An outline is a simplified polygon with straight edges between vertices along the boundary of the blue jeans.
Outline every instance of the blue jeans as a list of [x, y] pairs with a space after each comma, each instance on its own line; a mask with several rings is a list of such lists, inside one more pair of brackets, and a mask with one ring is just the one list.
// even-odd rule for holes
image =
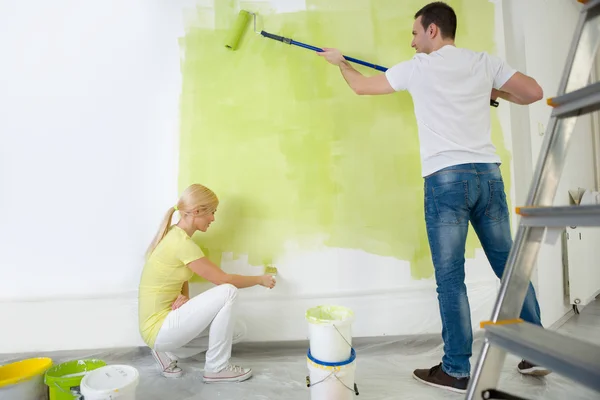
[[[470, 376], [470, 361], [473, 337], [469, 305], [465, 281], [464, 255], [469, 221], [476, 232], [488, 260], [497, 277], [502, 277], [512, 244], [508, 209], [503, 181], [498, 164], [464, 164], [448, 167], [424, 178], [424, 199], [426, 226], [435, 274], [442, 325], [442, 336], [444, 343], [444, 355], [442, 359], [442, 369], [448, 374], [457, 378]], [[525, 321], [541, 326], [540, 310], [533, 287], [530, 283], [520, 317]]]

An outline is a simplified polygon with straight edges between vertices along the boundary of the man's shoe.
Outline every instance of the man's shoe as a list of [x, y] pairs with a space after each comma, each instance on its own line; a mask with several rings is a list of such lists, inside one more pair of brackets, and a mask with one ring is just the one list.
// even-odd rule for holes
[[537, 376], [545, 376], [551, 373], [552, 371], [543, 367], [538, 366], [529, 362], [523, 359], [518, 365], [517, 369], [520, 373], [524, 375]]
[[442, 363], [429, 369], [418, 369], [413, 372], [413, 377], [417, 380], [427, 385], [444, 389], [458, 393], [466, 393], [469, 381], [469, 377], [461, 378], [456, 378], [449, 375], [442, 370]]

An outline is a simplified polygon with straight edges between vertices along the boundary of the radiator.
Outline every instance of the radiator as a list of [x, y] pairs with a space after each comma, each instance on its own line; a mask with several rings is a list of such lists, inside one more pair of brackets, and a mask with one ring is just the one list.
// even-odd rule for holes
[[[563, 243], [563, 259], [565, 275], [565, 291], [571, 304], [575, 306], [584, 306], [594, 300], [600, 293], [600, 227], [566, 227]], [[600, 204], [600, 193], [592, 191], [581, 191], [577, 194], [573, 193], [571, 197], [576, 204]]]

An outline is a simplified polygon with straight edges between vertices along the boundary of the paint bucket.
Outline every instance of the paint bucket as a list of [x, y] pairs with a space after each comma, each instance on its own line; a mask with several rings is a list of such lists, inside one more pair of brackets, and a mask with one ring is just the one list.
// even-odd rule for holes
[[314, 358], [322, 361], [330, 363], [342, 362], [350, 358], [352, 346], [352, 338], [351, 329], [354, 318], [354, 312], [346, 307], [330, 305], [322, 305], [307, 310], [306, 314], [306, 318], [309, 323], [309, 332], [310, 350]]
[[86, 374], [81, 382], [81, 392], [86, 400], [135, 400], [136, 396], [136, 391], [139, 380], [139, 374], [136, 368], [125, 365], [109, 365], [94, 370]]
[[49, 389], [49, 400], [78, 400], [82, 399], [80, 387], [81, 382], [86, 373], [106, 365], [105, 361], [94, 359], [89, 359], [85, 360], [73, 360], [55, 366], [46, 371], [44, 381]]
[[350, 358], [343, 362], [337, 363], [328, 363], [320, 361], [314, 358], [309, 349], [307, 357], [307, 364], [309, 371], [309, 375], [307, 378], [307, 385], [310, 389], [311, 400], [351, 400], [355, 394], [358, 395], [358, 390], [355, 383], [356, 353], [352, 348]]
[[52, 365], [52, 360], [49, 358], [31, 358], [8, 364], [0, 367], [0, 399], [5, 400], [48, 400], [48, 389], [44, 384], [43, 378], [45, 373]]

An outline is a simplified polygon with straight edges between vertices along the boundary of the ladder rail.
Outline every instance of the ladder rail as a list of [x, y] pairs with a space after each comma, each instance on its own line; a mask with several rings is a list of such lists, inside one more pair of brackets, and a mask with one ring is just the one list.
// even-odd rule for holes
[[[530, 276], [535, 266], [535, 262], [544, 236], [545, 230], [541, 228], [535, 228], [523, 226], [519, 226], [515, 240], [508, 257], [506, 269], [502, 278], [501, 285], [493, 310], [491, 321], [495, 322], [519, 317], [530, 282]], [[473, 378], [470, 382], [467, 391], [467, 399], [476, 399], [475, 394], [481, 393], [485, 390], [497, 387], [506, 353], [497, 348], [492, 348], [486, 338], [473, 372]], [[497, 371], [497, 374], [489, 371]], [[523, 268], [518, 268], [519, 264]], [[489, 369], [484, 372], [484, 368]]]
[[552, 117], [548, 126], [547, 132], [542, 143], [542, 147], [539, 154], [536, 168], [532, 178], [532, 183], [525, 206], [548, 206], [552, 205], [559, 185], [571, 136], [575, 127], [577, 121], [577, 117], [572, 117], [564, 119], [560, 119]]
[[[519, 317], [523, 305], [540, 248], [546, 232], [545, 228], [524, 226], [520, 224], [515, 237], [514, 243], [509, 254], [500, 289], [492, 312], [491, 321], [495, 322]], [[552, 205], [558, 188], [570, 140], [578, 117], [560, 118], [552, 116], [543, 141], [525, 206]], [[582, 11], [572, 42], [559, 87], [559, 95], [574, 91], [587, 85], [598, 46], [600, 42], [600, 7], [596, 6], [600, 0], [593, 0], [592, 4], [586, 5]], [[473, 371], [472, 378], [467, 389], [466, 399], [471, 400], [480, 398], [483, 391], [497, 387], [506, 356], [506, 352], [494, 346], [486, 339]]]
[[[542, 144], [525, 206], [540, 205], [552, 205], [562, 170], [570, 136], [566, 138], [556, 138], [557, 128], [564, 132], [566, 127], [560, 127], [561, 124], [569, 124], [576, 125], [577, 117], [562, 119], [551, 117]], [[566, 64], [557, 95], [563, 95], [582, 88], [587, 85], [600, 41], [600, 7], [596, 7], [591, 10], [594, 14], [590, 15], [584, 9], [579, 20], [568, 57], [571, 61]], [[554, 159], [555, 151], [561, 152], [559, 159], [562, 159], [559, 170], [547, 168], [547, 162]], [[566, 129], [567, 132], [572, 133], [572, 129]]]
[[[557, 190], [573, 130], [577, 121], [576, 116], [563, 119], [552, 117], [548, 126], [547, 133], [544, 138], [527, 200], [526, 206], [552, 205]], [[513, 312], [508, 313], [502, 311], [502, 305], [506, 297], [506, 288], [518, 273], [515, 269], [524, 262], [530, 262], [534, 264], [537, 257], [537, 251], [534, 257], [529, 256], [525, 260], [521, 254], [526, 246], [533, 241], [538, 249], [545, 233], [532, 228], [519, 226], [513, 246], [509, 255], [497, 301], [492, 313], [492, 321], [496, 322], [498, 318], [507, 319], [516, 317]], [[584, 59], [588, 61], [587, 66], [574, 68], [572, 66], [565, 69], [567, 75], [562, 85], [568, 90], [574, 87], [584, 86], [587, 82], [591, 71], [593, 58], [578, 55], [589, 51], [588, 45], [580, 46], [578, 41], [574, 39], [575, 47], [571, 54], [573, 58], [569, 64], [574, 64], [576, 59]], [[584, 24], [589, 18], [583, 13], [579, 22], [575, 39], [585, 36], [589, 36], [592, 24]], [[595, 30], [599, 33], [596, 45], [600, 44], [600, 23]], [[523, 294], [518, 309], [519, 313], [526, 294]], [[526, 270], [531, 272], [533, 266], [525, 265]], [[585, 77], [580, 73], [582, 68], [586, 73]], [[599, 14], [594, 18], [600, 17], [600, 8], [597, 8]], [[529, 275], [527, 281], [531, 280]], [[513, 309], [514, 305], [508, 308]]]
[[[598, 32], [600, 26], [594, 24], [594, 20], [600, 16], [600, 0], [592, 0], [582, 8], [579, 20], [576, 27], [567, 56], [567, 60], [572, 60], [566, 63], [562, 74], [557, 93], [557, 95], [562, 95], [579, 89], [586, 85], [589, 78], [589, 74], [594, 61], [595, 54], [598, 48]], [[590, 70], [588, 73], [579, 72], [573, 73], [572, 69], [574, 65], [578, 65], [589, 66]]]
[[[491, 321], [495, 322], [519, 317], [528, 289], [531, 277], [546, 230], [542, 228], [524, 226], [520, 224], [507, 260], [498, 295], [492, 311]], [[552, 203], [558, 187], [570, 137], [575, 126], [576, 118], [560, 119], [552, 117], [549, 126], [549, 133], [545, 138], [542, 149], [539, 155], [538, 167], [533, 180], [539, 182], [538, 187], [532, 186], [530, 190], [528, 205], [538, 205]], [[467, 392], [467, 399], [475, 399], [475, 394], [497, 386], [505, 356], [504, 352], [496, 348], [491, 348], [486, 340], [473, 371], [473, 378], [470, 383]], [[484, 368], [488, 369], [497, 373], [485, 373]]]

